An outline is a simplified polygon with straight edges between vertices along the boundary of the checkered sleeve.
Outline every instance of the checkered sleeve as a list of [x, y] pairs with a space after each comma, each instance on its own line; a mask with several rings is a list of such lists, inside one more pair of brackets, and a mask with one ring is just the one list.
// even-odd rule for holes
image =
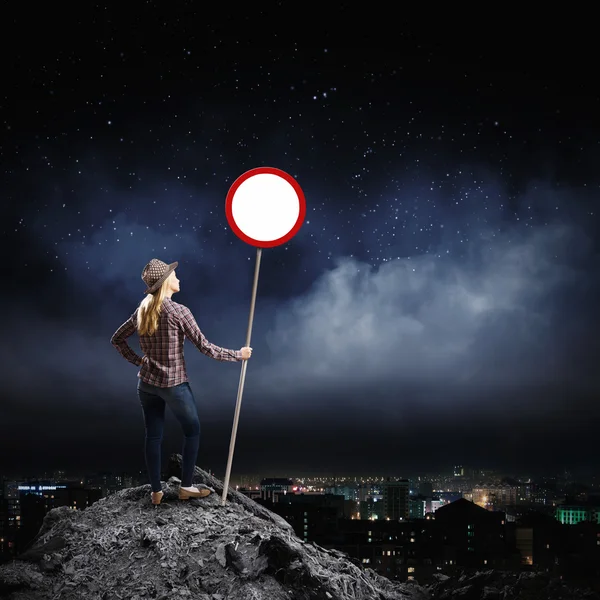
[[233, 350], [222, 348], [213, 344], [208, 341], [199, 328], [190, 310], [181, 304], [179, 315], [179, 323], [186, 337], [205, 355], [219, 361], [228, 361], [233, 362], [242, 360], [242, 354], [240, 350]]
[[120, 326], [111, 338], [111, 343], [124, 358], [134, 365], [139, 366], [143, 363], [142, 359], [129, 345], [126, 340], [136, 331], [135, 321], [136, 313], [134, 313], [131, 317]]

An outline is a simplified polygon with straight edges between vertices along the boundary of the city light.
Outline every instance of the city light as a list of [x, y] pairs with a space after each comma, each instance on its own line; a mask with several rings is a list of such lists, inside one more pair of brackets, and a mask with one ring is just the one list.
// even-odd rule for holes
[[16, 488], [19, 490], [28, 491], [26, 490], [39, 491], [51, 490], [62, 489], [66, 489], [66, 485], [20, 485]]

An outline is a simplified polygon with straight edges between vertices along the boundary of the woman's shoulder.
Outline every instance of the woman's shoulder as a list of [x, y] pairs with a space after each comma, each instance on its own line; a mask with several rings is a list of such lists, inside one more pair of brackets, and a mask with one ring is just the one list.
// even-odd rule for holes
[[178, 303], [169, 298], [165, 298], [163, 304], [166, 309], [166, 313], [172, 313], [179, 314], [188, 310], [186, 306], [180, 303]]

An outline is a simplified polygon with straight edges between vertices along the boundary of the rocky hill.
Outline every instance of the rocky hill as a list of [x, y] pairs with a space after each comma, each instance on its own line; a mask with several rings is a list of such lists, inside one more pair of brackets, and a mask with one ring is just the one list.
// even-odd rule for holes
[[[0, 567], [0, 597], [10, 600], [140, 600], [148, 599], [253, 600], [425, 600], [458, 598], [465, 600], [552, 599], [556, 598], [600, 600], [595, 593], [569, 589], [561, 583], [533, 574], [502, 575], [489, 571], [454, 579], [441, 576], [435, 585], [423, 587], [415, 583], [395, 583], [355, 564], [343, 553], [301, 541], [285, 520], [230, 488], [226, 505], [221, 507], [222, 483], [197, 467], [193, 483], [210, 487], [215, 493], [206, 498], [180, 502], [177, 497], [179, 480], [173, 476], [163, 485], [164, 498], [156, 510], [150, 503], [150, 485], [124, 490], [102, 499], [82, 512], [61, 507], [48, 512], [32, 547], [17, 559]], [[172, 468], [179, 468], [181, 456], [173, 455]]]

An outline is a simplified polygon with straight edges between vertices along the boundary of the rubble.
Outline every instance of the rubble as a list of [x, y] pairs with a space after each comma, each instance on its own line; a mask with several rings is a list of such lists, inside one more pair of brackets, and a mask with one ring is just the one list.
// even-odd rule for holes
[[455, 578], [439, 575], [435, 584], [423, 587], [416, 582], [392, 582], [371, 569], [356, 565], [345, 553], [326, 549], [299, 539], [285, 520], [230, 487], [226, 505], [221, 505], [223, 483], [196, 466], [194, 484], [210, 487], [215, 493], [203, 499], [178, 500], [179, 479], [170, 473], [180, 472], [181, 455], [173, 455], [168, 481], [163, 483], [163, 501], [156, 509], [151, 503], [149, 485], [126, 489], [102, 499], [80, 512], [63, 506], [48, 513], [31, 548], [12, 561], [0, 566], [0, 597], [9, 600], [164, 600], [172, 599], [211, 600], [411, 600], [459, 599], [466, 600], [550, 599], [559, 598], [600, 600], [596, 595], [571, 595], [565, 586], [524, 573], [512, 575], [510, 580], [491, 571]]

